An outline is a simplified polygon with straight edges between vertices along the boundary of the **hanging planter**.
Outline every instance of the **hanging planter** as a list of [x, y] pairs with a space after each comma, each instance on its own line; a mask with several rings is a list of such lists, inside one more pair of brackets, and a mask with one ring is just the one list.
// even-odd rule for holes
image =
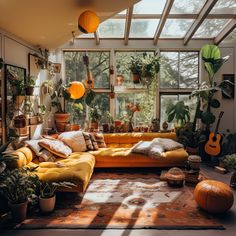
[[134, 84], [139, 84], [141, 79], [139, 74], [134, 74], [133, 72], [132, 76], [132, 80]]
[[118, 86], [122, 86], [124, 82], [124, 76], [122, 75], [117, 75], [116, 80]]

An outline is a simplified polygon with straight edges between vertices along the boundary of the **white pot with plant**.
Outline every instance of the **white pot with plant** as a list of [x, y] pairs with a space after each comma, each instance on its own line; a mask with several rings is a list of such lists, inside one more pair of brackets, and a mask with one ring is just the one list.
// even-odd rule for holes
[[10, 209], [11, 209], [12, 217], [15, 222], [20, 222], [26, 219], [28, 201], [31, 199], [35, 192], [38, 180], [38, 176], [30, 174], [29, 169], [25, 168], [21, 168], [23, 169], [5, 170], [0, 176], [0, 194], [7, 199]]
[[56, 191], [58, 187], [69, 188], [76, 187], [76, 185], [70, 182], [57, 182], [59, 183], [53, 182], [49, 183], [45, 182], [41, 182], [40, 187], [40, 192], [39, 201], [40, 209], [42, 213], [49, 213], [53, 211], [55, 207], [56, 200], [56, 196], [55, 191]]

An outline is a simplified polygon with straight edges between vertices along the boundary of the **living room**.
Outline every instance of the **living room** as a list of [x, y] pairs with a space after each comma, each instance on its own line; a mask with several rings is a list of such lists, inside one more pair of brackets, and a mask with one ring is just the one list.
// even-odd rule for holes
[[124, 1], [112, 0], [76, 0], [8, 1], [0, 0], [0, 85], [1, 89], [0, 130], [0, 235], [46, 235], [50, 233], [74, 235], [141, 235], [233, 235], [235, 228], [236, 209], [234, 201], [236, 181], [236, 102], [234, 96], [236, 67], [235, 63], [236, 37], [236, 0], [128, 0]]

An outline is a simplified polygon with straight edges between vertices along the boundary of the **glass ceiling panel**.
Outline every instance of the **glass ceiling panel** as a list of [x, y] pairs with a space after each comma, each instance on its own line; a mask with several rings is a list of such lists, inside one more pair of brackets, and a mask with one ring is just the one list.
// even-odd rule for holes
[[125, 23], [125, 19], [110, 19], [100, 24], [98, 31], [101, 38], [123, 38], [124, 36]]
[[193, 37], [194, 38], [214, 38], [223, 28], [227, 23], [230, 20], [226, 19], [205, 19], [203, 23], [196, 32]]
[[213, 13], [222, 13], [220, 14], [226, 13], [233, 14], [235, 13], [236, 15], [236, 0], [218, 0], [218, 1], [210, 13], [210, 14]]
[[160, 36], [162, 38], [183, 38], [190, 27], [194, 20], [192, 19], [167, 19], [167, 20]]
[[119, 11], [118, 15], [126, 15], [127, 11], [128, 10], [124, 10], [120, 12]]
[[230, 42], [228, 43], [235, 42], [236, 44], [236, 29], [235, 29], [222, 41], [225, 42]]
[[132, 38], [153, 38], [159, 21], [158, 19], [132, 19], [130, 33], [129, 37]]
[[138, 3], [134, 5], [134, 8], [133, 13], [136, 14], [161, 14], [164, 8], [166, 1], [167, 0], [143, 0]]
[[206, 1], [207, 0], [175, 0], [171, 9], [170, 14], [181, 14], [185, 13], [190, 14], [198, 14], [201, 9], [204, 5]]

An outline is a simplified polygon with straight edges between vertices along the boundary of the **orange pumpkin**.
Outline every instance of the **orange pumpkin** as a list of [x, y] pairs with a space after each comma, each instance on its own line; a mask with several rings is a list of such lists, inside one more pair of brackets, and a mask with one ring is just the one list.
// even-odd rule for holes
[[96, 31], [99, 24], [99, 19], [97, 15], [93, 12], [88, 10], [88, 11], [83, 12], [79, 17], [78, 22], [78, 27], [81, 32], [86, 33], [94, 33]]
[[228, 210], [232, 207], [234, 200], [233, 192], [232, 191], [229, 186], [221, 182], [213, 180], [204, 180], [197, 184], [194, 191], [194, 196], [195, 200], [199, 206], [201, 208], [211, 213], [222, 213]]
[[76, 81], [75, 81], [71, 83], [70, 87], [67, 88], [67, 92], [70, 93], [70, 98], [73, 99], [78, 99], [82, 97], [83, 97], [83, 96], [85, 92], [85, 88], [83, 84], [83, 83]]

